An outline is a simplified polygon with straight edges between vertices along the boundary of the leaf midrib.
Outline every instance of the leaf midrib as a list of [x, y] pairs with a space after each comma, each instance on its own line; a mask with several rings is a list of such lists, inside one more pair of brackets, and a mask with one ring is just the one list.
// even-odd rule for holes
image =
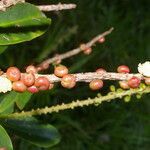
[[[5, 23], [1, 24], [0, 23], [0, 27], [8, 27], [15, 24], [21, 23], [34, 19], [44, 19], [48, 21], [48, 20], [51, 21], [51, 19], [44, 17], [46, 18], [40, 17], [36, 18], [30, 18], [22, 19], [18, 21], [14, 21], [10, 23], [11, 22], [7, 23], [3, 24]], [[39, 20], [39, 22], [40, 22], [40, 21]], [[41, 23], [42, 25], [42, 22]]]

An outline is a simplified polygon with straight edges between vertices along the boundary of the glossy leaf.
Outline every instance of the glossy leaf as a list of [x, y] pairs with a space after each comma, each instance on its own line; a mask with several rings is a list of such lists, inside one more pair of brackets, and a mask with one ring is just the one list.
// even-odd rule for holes
[[[22, 110], [30, 99], [32, 95], [33, 94], [26, 92], [22, 93], [14, 92], [16, 91], [11, 91], [11, 92], [6, 95], [5, 94], [2, 98], [1, 96], [2, 101], [1, 99], [0, 104], [0, 113], [6, 112], [8, 115], [9, 111], [11, 114], [12, 110], [11, 105], [13, 108], [15, 101], [16, 103], [19, 108], [20, 109]], [[8, 110], [11, 109], [11, 111]]]
[[10, 107], [15, 104], [14, 103], [16, 100], [17, 96], [17, 92], [11, 91], [13, 92], [11, 92], [7, 94], [0, 98], [2, 99], [0, 102], [0, 113], [4, 112], [5, 111], [9, 109], [7, 108], [11, 108]]
[[11, 105], [1, 113], [0, 114], [0, 115], [4, 114], [5, 115], [10, 114], [14, 112], [14, 106], [15, 104], [14, 103]]
[[[3, 113], [4, 115], [4, 111], [7, 115], [10, 111], [11, 114], [12, 110], [12, 106], [13, 108], [15, 101], [16, 103], [19, 108], [20, 109], [22, 110], [30, 99], [32, 95], [33, 94], [26, 92], [22, 93], [14, 92], [16, 91], [11, 91], [11, 92], [6, 95], [5, 94], [2, 98], [1, 96], [2, 101], [1, 99], [0, 104], [0, 113]], [[11, 112], [10, 110], [11, 108]]]
[[13, 148], [10, 138], [4, 128], [0, 125], [0, 149], [5, 147], [6, 148], [8, 149], [6, 150], [13, 150]]
[[49, 124], [43, 124], [35, 119], [31, 118], [32, 119], [8, 119], [2, 120], [3, 125], [7, 128], [14, 132], [17, 135], [27, 140], [33, 144], [34, 144], [40, 147], [49, 147], [53, 146], [59, 142], [60, 140], [60, 136], [56, 128]]
[[[30, 143], [27, 140], [23, 140], [23, 139], [21, 141], [19, 145], [19, 148], [18, 148], [19, 150], [43, 150], [43, 148], [41, 148], [35, 145], [34, 145], [32, 143]], [[49, 150], [49, 149], [45, 149], [45, 150]], [[51, 148], [50, 149], [51, 149]]]
[[4, 12], [0, 12], [0, 45], [7, 45], [14, 44], [26, 41], [29, 41], [43, 34], [47, 29], [51, 22], [51, 20], [44, 15], [37, 7], [31, 4], [27, 3], [21, 3], [7, 9], [8, 10]]
[[30, 99], [32, 95], [32, 94], [28, 92], [23, 92], [25, 93], [17, 93], [17, 96], [16, 103], [19, 109], [22, 110], [28, 102]]
[[6, 50], [8, 46], [0, 46], [0, 54], [4, 52]]

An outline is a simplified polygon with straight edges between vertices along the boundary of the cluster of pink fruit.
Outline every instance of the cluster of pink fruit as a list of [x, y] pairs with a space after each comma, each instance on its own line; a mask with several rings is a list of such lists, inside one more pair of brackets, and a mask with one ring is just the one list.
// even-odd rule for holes
[[[127, 81], [123, 80], [125, 81], [119, 81], [119, 84], [121, 88], [126, 90], [127, 89], [134, 88], [138, 88], [141, 82], [141, 81], [138, 77], [134, 76]], [[93, 90], [98, 90], [102, 88], [103, 86], [104, 85], [102, 80], [97, 79], [92, 81], [91, 81], [89, 85], [89, 87]], [[122, 65], [118, 67], [117, 70], [118, 73], [122, 73], [127, 74], [125, 73], [130, 73], [130, 71], [129, 67], [125, 65]], [[96, 70], [97, 73], [101, 73], [106, 72], [106, 70], [102, 68], [100, 68]], [[150, 85], [150, 78], [145, 78], [145, 83], [148, 85]]]
[[[92, 53], [92, 48], [87, 46], [86, 44], [82, 44], [81, 43], [80, 48], [86, 56], [87, 55], [88, 55]], [[100, 37], [102, 38], [99, 38], [97, 42], [101, 44], [105, 42], [105, 37]]]
[[[21, 73], [19, 69], [16, 67], [9, 67], [6, 72], [6, 76], [11, 82], [12, 80], [12, 89], [18, 92], [21, 92], [28, 91], [32, 93], [36, 93], [42, 90], [48, 90], [53, 88], [54, 84], [50, 82], [50, 81], [47, 77], [43, 76], [37, 77], [36, 79], [35, 75], [37, 72], [37, 68], [31, 65], [26, 68], [26, 73]], [[61, 78], [61, 85], [65, 88], [71, 89], [71, 88], [75, 87], [76, 83], [76, 79], [75, 76], [68, 73], [69, 71], [67, 67], [63, 65], [57, 65], [54, 70], [54, 75], [60, 78]], [[119, 84], [121, 88], [125, 89], [134, 88], [138, 88], [141, 82], [141, 80], [137, 77], [135, 76], [133, 77], [127, 81], [119, 81]], [[99, 79], [95, 79], [89, 83], [89, 86], [91, 90], [98, 90], [102, 88], [104, 84], [103, 85], [103, 81]], [[122, 65], [117, 68], [117, 72], [120, 73], [130, 73], [130, 70], [128, 66]], [[102, 73], [107, 71], [102, 68], [100, 68], [95, 71], [98, 73]], [[145, 83], [148, 85], [150, 85], [150, 78], [145, 78]]]
[[[31, 65], [26, 68], [26, 73], [21, 73], [19, 69], [16, 67], [9, 67], [6, 72], [6, 76], [11, 82], [12, 80], [12, 88], [14, 91], [21, 92], [28, 91], [32, 93], [36, 93], [40, 91], [52, 89], [54, 85], [54, 84], [50, 82], [50, 81], [47, 77], [43, 76], [37, 77], [36, 79], [35, 75], [37, 72], [37, 68]], [[76, 79], [73, 75], [69, 74], [68, 73], [68, 68], [62, 65], [60, 65], [55, 67], [54, 73], [57, 77], [62, 78], [61, 81], [61, 85], [64, 87], [69, 89], [74, 87], [76, 84]]]
[[[121, 81], [119, 81], [119, 84], [121, 88], [126, 90], [131, 88], [135, 89], [133, 88], [138, 88], [140, 85], [141, 81], [138, 77], [134, 76], [133, 77], [126, 81], [127, 80]], [[93, 80], [90, 84], [90, 88], [94, 90], [97, 90], [101, 88], [102, 86], [103, 88], [103, 81], [101, 80]], [[130, 71], [129, 67], [125, 65], [122, 65], [118, 67], [117, 70], [118, 73], [122, 73], [127, 74], [125, 73], [130, 73]], [[106, 72], [107, 71], [102, 68], [100, 68], [95, 71], [98, 73]], [[150, 78], [146, 78], [145, 76], [145, 84], [150, 85]]]
[[32, 93], [36, 93], [41, 90], [47, 90], [52, 88], [53, 87], [53, 83], [52, 85], [49, 80], [45, 77], [41, 77], [35, 78], [35, 74], [37, 73], [37, 69], [33, 66], [31, 65], [26, 68], [26, 74], [24, 73], [23, 75], [17, 67], [9, 67], [6, 72], [6, 76], [11, 82], [12, 80], [12, 86], [13, 90], [17, 91], [18, 92], [23, 92], [27, 90], [28, 91]]
[[[127, 81], [119, 81], [119, 84], [122, 89], [137, 88], [138, 88], [141, 82], [141, 81], [138, 77], [134, 76]], [[119, 66], [117, 69], [117, 72], [120, 73], [130, 73], [130, 70], [128, 66], [122, 65], [123, 66]], [[150, 78], [146, 78], [146, 76], [144, 82], [145, 80], [145, 84], [150, 85]]]
[[[135, 77], [133, 77], [127, 81], [119, 81], [119, 84], [121, 88], [125, 89], [134, 88], [138, 88], [141, 82], [141, 80], [137, 77], [133, 76]], [[128, 66], [122, 65], [118, 67], [117, 70], [118, 73], [130, 73], [130, 70]]]
[[[43, 64], [43, 66], [36, 67], [31, 65], [26, 68], [26, 73], [22, 74], [21, 74], [20, 70], [16, 67], [11, 67], [7, 69], [6, 74], [7, 78], [11, 81], [13, 82], [12, 85], [12, 89], [18, 92], [21, 92], [28, 91], [32, 93], [36, 93], [42, 90], [46, 90], [51, 89], [53, 88], [54, 84], [50, 82], [47, 78], [43, 76], [36, 78], [35, 79], [35, 74], [43, 69], [46, 69], [50, 66], [47, 64]], [[66, 88], [70, 89], [74, 87], [76, 84], [76, 79], [73, 75], [69, 74], [68, 73], [68, 68], [62, 65], [60, 65], [55, 67], [54, 73], [57, 77], [62, 78], [61, 81], [61, 85]], [[80, 48], [84, 53], [88, 55], [89, 54], [93, 51], [92, 50], [91, 48], [86, 46], [86, 44], [82, 44], [80, 47]], [[102, 36], [98, 41], [99, 43], [103, 43], [105, 40], [104, 36], [103, 38]], [[96, 86], [92, 83], [91, 82], [90, 87]], [[99, 85], [99, 87], [102, 86], [103, 82], [102, 81]], [[94, 91], [94, 88], [93, 89]]]

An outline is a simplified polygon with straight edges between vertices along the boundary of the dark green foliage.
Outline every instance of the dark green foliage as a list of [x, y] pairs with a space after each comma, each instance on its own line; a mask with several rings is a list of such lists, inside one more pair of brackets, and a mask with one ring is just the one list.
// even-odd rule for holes
[[22, 4], [18, 4], [10, 8], [8, 8], [8, 10], [4, 12], [0, 12], [0, 21], [1, 19], [0, 26], [0, 45], [7, 45], [14, 44], [22, 42], [29, 41], [43, 34], [46, 30], [51, 22], [51, 20], [47, 18], [46, 17], [42, 12], [40, 12], [38, 8], [33, 5], [26, 3]]
[[36, 120], [37, 119], [31, 118], [24, 118], [22, 119], [8, 119], [2, 120], [2, 124], [8, 129], [20, 137], [21, 137], [36, 145], [40, 147], [50, 147], [60, 142], [60, 136], [56, 128], [49, 124], [43, 124]]
[[0, 142], [0, 148], [5, 147], [9, 150], [13, 150], [13, 147], [9, 136], [3, 127], [0, 125], [0, 137], [1, 135]]
[[[112, 0], [72, 0], [60, 1], [63, 2], [75, 2], [78, 6], [76, 10], [64, 11], [56, 13], [46, 13], [47, 16], [52, 18], [52, 27], [41, 37], [32, 41], [16, 45], [9, 46], [9, 47], [4, 53], [0, 55], [0, 67], [5, 70], [8, 66], [15, 65], [24, 71], [24, 67], [32, 63], [37, 63], [48, 57], [52, 57], [56, 53], [63, 53], [74, 48], [79, 46], [82, 42], [86, 42], [96, 35], [108, 29], [113, 26], [115, 29], [112, 34], [106, 37], [106, 42], [103, 44], [98, 44], [93, 48], [93, 52], [89, 57], [82, 54], [63, 61], [63, 64], [68, 66], [72, 72], [83, 72], [94, 71], [99, 67], [103, 67], [108, 71], [116, 71], [117, 66], [124, 64], [129, 66], [133, 72], [137, 72], [137, 66], [139, 62], [145, 62], [146, 60], [150, 60], [150, 45], [149, 41], [150, 37], [149, 31], [150, 21], [148, 12], [149, 8], [149, 0]], [[129, 103], [124, 103], [124, 101], [116, 101], [108, 103], [104, 103], [100, 106], [96, 107], [95, 106], [66, 111], [46, 116], [38, 117], [39, 120], [54, 125], [59, 130], [62, 137], [61, 142], [56, 147], [44, 149], [37, 147], [21, 139], [15, 139], [15, 150], [97, 150], [150, 150], [150, 106], [149, 95], [147, 95], [138, 100], [133, 97]], [[29, 110], [32, 108], [37, 108], [54, 105], [62, 102], [67, 103], [77, 99], [85, 99], [89, 97], [95, 97], [97, 93], [89, 90], [88, 85], [79, 83], [75, 89], [71, 90], [67, 90], [62, 88], [58, 85], [52, 90], [48, 92], [43, 92], [33, 95], [29, 103], [28, 102], [24, 110]], [[101, 92], [102, 94], [106, 94], [109, 90], [109, 85], [113, 83], [117, 85], [117, 82], [104, 81], [105, 85]], [[52, 73], [53, 70], [51, 66], [47, 73]], [[60, 2], [59, 0], [47, 2], [55, 3]]]
[[8, 46], [0, 46], [0, 54], [3, 53]]

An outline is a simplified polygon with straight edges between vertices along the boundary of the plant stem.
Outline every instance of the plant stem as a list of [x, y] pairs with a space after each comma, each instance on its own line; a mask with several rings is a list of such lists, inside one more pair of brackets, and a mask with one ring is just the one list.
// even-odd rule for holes
[[76, 4], [62, 4], [60, 3], [56, 5], [44, 5], [36, 6], [42, 11], [58, 11], [63, 10], [72, 9], [76, 8]]
[[66, 104], [62, 103], [62, 104], [50, 107], [47, 107], [40, 109], [23, 112], [25, 111], [23, 111], [19, 113], [15, 113], [8, 115], [1, 115], [0, 118], [13, 118], [24, 117], [28, 117], [36, 115], [40, 115], [45, 114], [57, 112], [64, 110], [73, 109], [78, 107], [82, 107], [92, 105], [98, 105], [105, 101], [109, 102], [110, 101], [117, 98], [121, 98], [120, 99], [126, 96], [131, 96], [135, 94], [140, 94], [140, 95], [148, 93], [150, 93], [150, 86], [146, 86], [148, 87], [142, 87], [135, 89], [126, 90], [111, 92], [105, 96], [99, 96], [93, 99], [81, 100], [74, 101], [70, 103]]
[[[42, 11], [58, 11], [63, 10], [72, 9], [76, 8], [76, 4], [63, 4], [59, 3], [55, 5], [44, 5], [36, 6]], [[1, 0], [0, 3], [0, 11], [5, 11], [6, 9], [7, 8], [13, 5], [16, 5], [18, 3], [23, 3], [26, 1], [24, 0]]]
[[[83, 52], [80, 47], [79, 45], [79, 47], [69, 51], [65, 53], [59, 55], [59, 53], [57, 56], [50, 58], [49, 58], [38, 65], [37, 66], [37, 67], [41, 67], [41, 70], [45, 70], [44, 69], [42, 66], [46, 65], [44, 64], [49, 65], [57, 61], [58, 60], [62, 60], [68, 58], [69, 58], [80, 53], [81, 52]], [[99, 39], [108, 35], [115, 29], [113, 27], [109, 29], [109, 30], [102, 33], [98, 35], [84, 45], [87, 47], [92, 47]]]

